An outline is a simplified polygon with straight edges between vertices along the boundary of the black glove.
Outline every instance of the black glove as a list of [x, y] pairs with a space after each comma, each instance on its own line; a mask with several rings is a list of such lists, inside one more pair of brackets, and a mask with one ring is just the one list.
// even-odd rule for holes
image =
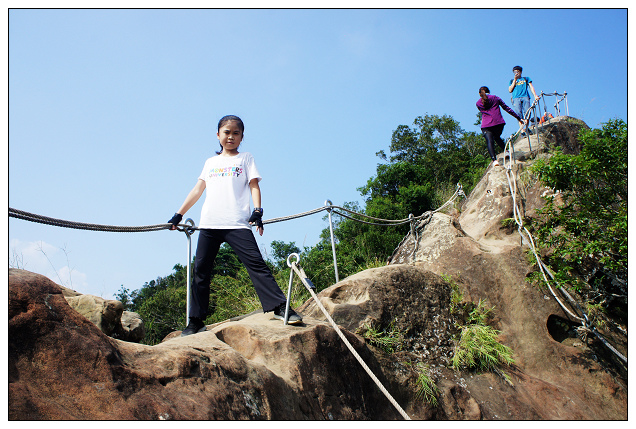
[[263, 208], [255, 208], [253, 212], [248, 221], [251, 224], [256, 224], [258, 228], [264, 229], [262, 221], [263, 212]]
[[183, 216], [181, 214], [177, 213], [175, 213], [173, 217], [166, 223], [172, 224], [175, 228], [181, 221]]

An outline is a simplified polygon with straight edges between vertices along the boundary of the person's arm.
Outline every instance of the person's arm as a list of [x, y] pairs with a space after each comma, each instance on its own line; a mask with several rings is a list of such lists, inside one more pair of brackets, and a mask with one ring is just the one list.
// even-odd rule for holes
[[206, 187], [205, 181], [200, 179], [197, 182], [197, 183], [193, 189], [189, 193], [181, 207], [175, 214], [168, 222], [173, 224], [170, 230], [175, 230], [177, 226], [180, 222], [183, 216], [198, 200], [202, 194]]
[[535, 98], [536, 99], [540, 98], [538, 97], [531, 81], [529, 82], [529, 86]]
[[[261, 201], [261, 192], [259, 184], [259, 180], [255, 178], [250, 181], [249, 184], [250, 189], [253, 203], [255, 208], [262, 208]], [[263, 228], [259, 226], [257, 229], [260, 235], [263, 236]]]
[[515, 87], [517, 79], [517, 77], [515, 76], [512, 81], [510, 86], [509, 87], [509, 93], [512, 93]]
[[516, 118], [521, 126], [523, 126], [525, 122], [523, 119], [518, 116], [516, 112], [515, 112], [500, 99], [498, 101], [500, 106], [508, 113], [512, 116]]
[[187, 196], [184, 202], [181, 207], [176, 213], [183, 215], [198, 201], [206, 187], [205, 180], [199, 179], [194, 187]]

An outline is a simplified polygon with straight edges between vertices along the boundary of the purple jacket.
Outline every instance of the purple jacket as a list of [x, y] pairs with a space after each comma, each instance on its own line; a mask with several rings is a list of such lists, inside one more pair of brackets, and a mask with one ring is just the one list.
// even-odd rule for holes
[[518, 120], [522, 119], [496, 95], [488, 95], [489, 104], [489, 108], [484, 108], [483, 102], [481, 98], [477, 101], [476, 105], [478, 109], [482, 114], [481, 128], [486, 128], [505, 123], [500, 110], [500, 105], [507, 112]]

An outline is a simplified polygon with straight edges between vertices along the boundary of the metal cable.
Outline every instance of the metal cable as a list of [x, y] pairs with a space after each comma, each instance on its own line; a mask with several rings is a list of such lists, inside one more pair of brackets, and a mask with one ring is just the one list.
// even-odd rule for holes
[[[86, 230], [113, 232], [142, 232], [157, 231], [171, 228], [173, 225], [168, 223], [144, 226], [118, 226], [86, 223], [63, 220], [35, 214], [13, 208], [9, 208], [9, 216], [16, 218], [33, 222], [63, 227]], [[353, 211], [344, 207], [332, 205], [328, 205], [304, 212], [292, 215], [263, 220], [263, 224], [270, 224], [299, 218], [315, 214], [324, 211], [332, 211], [337, 214], [348, 219], [359, 222], [378, 226], [401, 225], [411, 222], [413, 218], [409, 217], [404, 219], [394, 220], [377, 218]], [[341, 210], [351, 214], [386, 223], [375, 223], [363, 221], [346, 215], [334, 209]], [[177, 229], [192, 232], [202, 229], [189, 224], [179, 224]], [[458, 188], [452, 198], [436, 211], [440, 210], [455, 198], [458, 194], [463, 195], [463, 191], [461, 191], [461, 185], [458, 184]], [[414, 220], [419, 220], [427, 216], [428, 212], [414, 218]]]
[[171, 228], [172, 224], [160, 224], [144, 226], [119, 226], [94, 224], [70, 221], [48, 217], [31, 213], [16, 209], [9, 208], [9, 216], [16, 218], [33, 222], [62, 227], [85, 230], [113, 232], [144, 232], [157, 231]]

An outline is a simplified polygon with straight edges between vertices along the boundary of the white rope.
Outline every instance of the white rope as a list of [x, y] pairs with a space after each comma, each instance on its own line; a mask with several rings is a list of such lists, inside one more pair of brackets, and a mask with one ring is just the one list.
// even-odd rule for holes
[[516, 176], [512, 171], [512, 160], [515, 154], [511, 151], [512, 145], [512, 141], [518, 132], [508, 139], [505, 150], [511, 153], [507, 164], [505, 155], [504, 158], [504, 167], [509, 187], [513, 202], [513, 218], [518, 227], [518, 231], [523, 242], [525, 239], [534, 255], [543, 278], [551, 293], [554, 298], [563, 310], [571, 316], [575, 320], [581, 322], [582, 326], [593, 333], [612, 351], [621, 359], [625, 362], [627, 362], [626, 358], [606, 341], [598, 332], [595, 327], [589, 328], [591, 322], [585, 313], [571, 296], [562, 288], [559, 289], [580, 311], [583, 317], [579, 317], [567, 308], [564, 303], [560, 300], [547, 277], [546, 272], [554, 281], [554, 276], [543, 262], [537, 252], [532, 235], [523, 225], [523, 220], [517, 202], [516, 195], [517, 191]]
[[[296, 273], [303, 284], [311, 294], [315, 302], [324, 314], [331, 325], [360, 364], [382, 392], [402, 416], [407, 420], [411, 420], [407, 413], [403, 410], [397, 402], [386, 389], [349, 342], [322, 304], [313, 290], [312, 286], [308, 284], [306, 279], [307, 277], [303, 270], [298, 268], [297, 263], [300, 259], [298, 255], [293, 253], [287, 258], [287, 263]], [[297, 258], [297, 262], [289, 262], [292, 256]]]
[[[554, 298], [559, 304], [571, 317], [580, 322], [585, 323], [584, 319], [576, 315], [569, 310], [558, 297], [552, 287], [548, 279], [542, 262], [537, 252], [531, 233], [523, 225], [523, 221], [517, 201], [517, 195], [516, 174], [513, 174], [511, 162], [514, 155], [511, 151], [507, 162], [504, 156], [504, 167], [513, 203], [513, 218], [518, 227], [518, 231], [522, 239], [527, 242], [534, 255], [545, 282]], [[507, 141], [506, 150], [510, 152], [510, 149], [512, 138]]]

